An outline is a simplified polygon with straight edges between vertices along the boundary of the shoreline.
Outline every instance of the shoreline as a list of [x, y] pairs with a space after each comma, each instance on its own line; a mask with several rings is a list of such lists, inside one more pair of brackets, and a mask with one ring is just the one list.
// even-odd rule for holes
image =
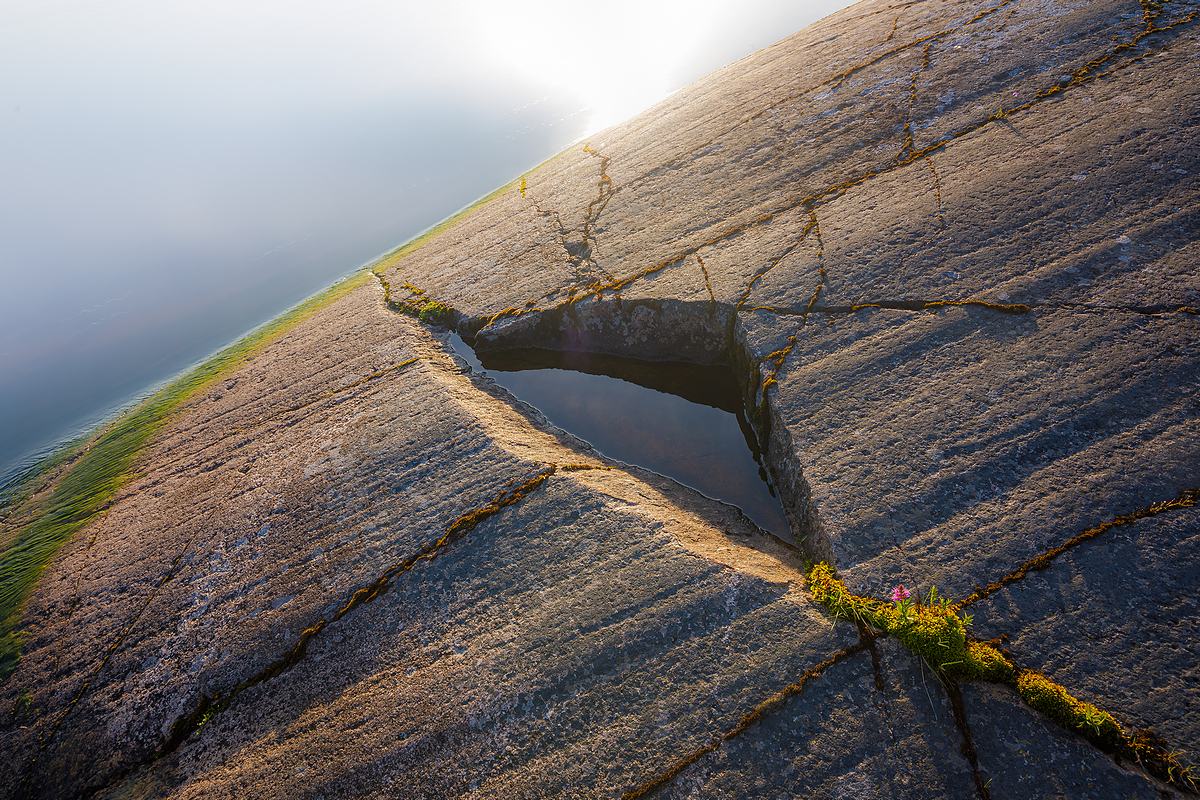
[[[119, 490], [131, 479], [140, 455], [181, 405], [213, 382], [250, 359], [305, 319], [373, 278], [372, 262], [258, 327], [143, 395], [141, 399], [84, 437], [65, 440], [36, 463], [13, 471], [0, 491], [6, 503], [4, 521], [15, 517], [18, 523], [4, 526], [0, 536], [0, 683], [5, 682], [18, 663], [23, 635], [20, 626], [24, 603], [37, 584], [43, 571], [76, 532], [106, 509]], [[39, 479], [63, 467], [43, 482]]]

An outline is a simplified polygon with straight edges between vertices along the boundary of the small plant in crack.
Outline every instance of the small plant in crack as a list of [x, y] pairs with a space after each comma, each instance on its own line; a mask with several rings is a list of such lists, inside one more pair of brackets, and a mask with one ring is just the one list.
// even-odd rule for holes
[[[1084, 736], [1102, 750], [1141, 764], [1151, 773], [1175, 785], [1196, 789], [1194, 769], [1179, 762], [1176, 749], [1168, 752], [1165, 742], [1148, 730], [1128, 734], [1110, 713], [1072, 696], [1064, 687], [1036, 671], [1016, 667], [1006, 656], [990, 644], [968, 639], [965, 627], [972, 622], [972, 616], [958, 617], [962, 605], [940, 598], [934, 586], [922, 597], [901, 585], [892, 589], [889, 602], [852, 594], [828, 563], [809, 564], [807, 571], [809, 589], [815, 599], [836, 616], [873, 626], [895, 637], [929, 665], [944, 685], [961, 680], [983, 680], [1011, 685], [1027, 705], [1065, 727]], [[1140, 513], [1142, 517], [1170, 508], [1191, 506], [1190, 494]]]
[[903, 623], [908, 623], [915, 622], [916, 618], [912, 608], [911, 593], [901, 584], [893, 589], [892, 594], [892, 600], [895, 605], [898, 618]]
[[1186, 785], [1196, 791], [1197, 785], [1192, 766], [1185, 767], [1179, 762], [1177, 757], [1182, 751], [1173, 748], [1164, 758], [1166, 765], [1166, 771], [1168, 776], [1168, 780], [1180, 785]]
[[453, 320], [454, 313], [453, 309], [446, 305], [436, 301], [428, 301], [418, 312], [418, 318], [423, 322], [437, 324], [450, 324]]
[[12, 711], [12, 716], [15, 717], [23, 716], [30, 708], [32, 704], [32, 697], [27, 687], [23, 688], [21, 693], [15, 702]]
[[197, 721], [196, 726], [197, 729], [201, 728], [220, 712], [222, 709], [221, 705], [215, 704], [206, 709]]
[[965, 626], [968, 622], [957, 615], [957, 606], [939, 598], [934, 587], [926, 596], [927, 603], [913, 601], [913, 593], [899, 585], [893, 590], [891, 603], [851, 594], [828, 563], [818, 563], [808, 571], [809, 588], [815, 599], [827, 607], [836, 616], [853, 619], [890, 633], [915, 652], [924, 657], [935, 671], [951, 679], [1005, 680], [1012, 675], [1013, 667], [1001, 654], [989, 645], [968, 640]]
[[1107, 714], [1091, 704], [1084, 704], [1080, 710], [1080, 724], [1088, 729], [1097, 737], [1101, 735], [1104, 724], [1108, 716]]

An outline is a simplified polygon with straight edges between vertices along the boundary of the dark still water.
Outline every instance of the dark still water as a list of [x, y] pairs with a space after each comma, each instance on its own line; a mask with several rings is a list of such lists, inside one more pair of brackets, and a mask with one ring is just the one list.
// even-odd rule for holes
[[543, 413], [554, 424], [591, 444], [606, 456], [668, 476], [707, 495], [737, 506], [760, 527], [794, 544], [787, 520], [759, 461], [758, 444], [745, 416], [742, 396], [730, 369], [678, 363], [646, 362], [612, 356], [535, 350], [521, 350], [477, 355], [456, 333], [451, 338], [454, 350], [478, 370], [484, 370], [499, 384]]

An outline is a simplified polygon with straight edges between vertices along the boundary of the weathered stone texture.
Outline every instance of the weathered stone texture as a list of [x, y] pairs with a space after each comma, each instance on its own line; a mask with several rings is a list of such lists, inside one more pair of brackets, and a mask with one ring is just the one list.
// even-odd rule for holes
[[[450, 356], [442, 335], [388, 310], [379, 288], [365, 287], [310, 319], [185, 410], [168, 428], [121, 499], [64, 550], [28, 604], [25, 658], [2, 692], [0, 785], [28, 797], [617, 797], [640, 788], [663, 797], [1159, 797], [1168, 789], [1031, 711], [1006, 686], [944, 686], [902, 646], [830, 619], [802, 587], [803, 554], [754, 529], [741, 515], [658, 476], [611, 463]], [[482, 349], [535, 346], [730, 365], [739, 374], [794, 531], [811, 556], [830, 559], [852, 590], [881, 597], [898, 582], [961, 599], [1091, 528], [1200, 488], [1200, 275], [1198, 271], [1200, 2], [933, 0], [897, 5], [865, 0], [673, 95], [660, 105], [571, 149], [380, 272], [390, 300], [433, 299], [455, 309], [454, 325]], [[998, 638], [1020, 667], [1039, 670], [1132, 729], [1151, 728], [1193, 764], [1198, 747], [1196, 511], [1184, 508], [1113, 527], [973, 603], [975, 635]], [[204, 697], [221, 701], [219, 713], [195, 728]], [[385, 590], [352, 608], [356, 590]]]

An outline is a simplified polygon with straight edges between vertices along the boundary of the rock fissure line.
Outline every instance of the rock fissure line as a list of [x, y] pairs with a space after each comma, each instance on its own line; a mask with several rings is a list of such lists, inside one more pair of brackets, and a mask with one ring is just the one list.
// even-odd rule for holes
[[476, 525], [509, 505], [515, 504], [531, 491], [537, 488], [556, 471], [570, 472], [591, 469], [611, 469], [604, 466], [574, 463], [561, 465], [550, 464], [528, 481], [514, 489], [512, 479], [497, 498], [479, 509], [460, 516], [437, 542], [423, 547], [417, 555], [388, 569], [370, 585], [354, 592], [349, 601], [328, 621], [322, 620], [302, 633], [298, 642], [288, 653], [236, 687], [228, 695], [202, 696], [194, 713], [177, 718], [168, 737], [158, 751], [112, 778], [107, 785], [91, 790], [91, 795], [118, 784], [139, 768], [174, 751], [194, 732], [205, 724], [214, 715], [225, 708], [240, 693], [264, 681], [282, 674], [303, 660], [309, 643], [327, 627], [358, 606], [383, 594], [390, 588], [390, 581], [424, 560], [431, 560], [447, 547], [467, 535]]
[[967, 760], [971, 768], [977, 794], [980, 800], [992, 800], [988, 786], [984, 780], [980, 768], [976, 749], [960, 687], [957, 681], [947, 680], [942, 684], [950, 702], [956, 727], [961, 737], [960, 751]]
[[776, 377], [786, 358], [794, 348], [798, 334], [794, 334], [788, 337], [786, 346], [769, 354], [759, 361], [759, 366], [768, 361], [774, 361], [773, 367], [769, 375], [764, 379], [760, 388], [762, 392], [762, 405], [766, 404], [766, 390], [772, 385], [777, 383]]
[[756, 306], [746, 309], [752, 311], [763, 311], [780, 316], [804, 317], [811, 314], [850, 314], [873, 309], [915, 311], [935, 311], [943, 308], [958, 307], [973, 307], [989, 309], [1000, 313], [1018, 315], [1028, 313], [1034, 306], [1023, 304], [1002, 304], [985, 301], [951, 301], [947, 300], [927, 301], [911, 301], [900, 300], [896, 301], [882, 301], [840, 306], [820, 306], [814, 305], [801, 309], [796, 309], [771, 306]]
[[[911, 149], [907, 157], [898, 159], [878, 171], [865, 172], [840, 184], [830, 185], [809, 196], [786, 203], [754, 219], [734, 226], [657, 264], [642, 269], [624, 278], [593, 282], [583, 292], [569, 297], [568, 304], [594, 296], [602, 297], [604, 292], [618, 293], [632, 283], [676, 264], [706, 247], [712, 246], [753, 227], [771, 222], [775, 217], [802, 205], [812, 211], [817, 207], [842, 196], [850, 189], [869, 180], [928, 157], [955, 140], [995, 122], [1005, 120], [1009, 115], [1023, 111], [1070, 89], [1109, 75], [1143, 59], [1150, 53], [1140, 55], [1121, 63], [1102, 73], [1088, 74], [1093, 70], [1106, 63], [1116, 54], [1135, 47], [1147, 35], [1169, 30], [1194, 21], [1200, 12], [1193, 12], [1185, 17], [1160, 27], [1152, 27], [1136, 35], [1131, 42], [1115, 45], [1107, 55], [1095, 59], [1073, 73], [1069, 81], [1038, 90], [1028, 102], [1006, 109], [1002, 105], [998, 112], [966, 126], [919, 150]], [[834, 77], [835, 87], [850, 74], [896, 52], [959, 30], [961, 26], [931, 34], [906, 45], [902, 45]], [[523, 308], [510, 307], [486, 318], [479, 332], [502, 319], [514, 318], [535, 310], [538, 301], [532, 300]], [[732, 127], [731, 131], [782, 103], [808, 93], [810, 89], [777, 101]], [[963, 25], [972, 24], [1014, 1], [1005, 0], [999, 6], [981, 12]], [[563, 286], [543, 295], [543, 300], [564, 291]], [[682, 156], [651, 171], [648, 175], [681, 160]], [[640, 176], [621, 187], [626, 188], [639, 182]]]
[[[923, 158], [943, 148], [949, 143], [993, 122], [1002, 120], [1011, 114], [1027, 110], [1047, 99], [1073, 88], [1111, 74], [1143, 59], [1148, 55], [1159, 52], [1165, 47], [1132, 58], [1102, 73], [1088, 74], [1118, 54], [1134, 48], [1147, 36], [1190, 23], [1200, 15], [1200, 11], [1194, 11], [1183, 18], [1160, 27], [1147, 22], [1147, 29], [1135, 35], [1130, 42], [1116, 45], [1104, 56], [1094, 59], [1072, 73], [1071, 81], [1052, 85], [1037, 91], [1031, 99], [1020, 105], [1004, 109], [984, 119], [966, 126], [919, 150], [908, 147], [909, 156], [896, 161], [877, 172], [868, 172], [841, 184], [829, 186], [809, 197], [786, 204], [753, 221], [734, 228], [718, 237], [710, 244], [738, 233], [746, 228], [766, 221], [799, 205], [805, 205], [810, 209], [841, 196], [852, 187]], [[838, 83], [858, 69], [908, 47], [927, 43], [960, 28], [954, 28], [932, 34], [883, 54], [873, 61], [865, 63], [835, 77]], [[965, 24], [971, 24], [1000, 9], [1014, 0], [1006, 0], [1000, 5], [981, 13]], [[760, 110], [757, 116], [783, 102], [801, 96], [810, 89]], [[911, 140], [910, 122], [905, 121], [906, 136]], [[928, 64], [928, 47], [925, 48], [925, 64]]]
[[1112, 520], [1087, 530], [1056, 547], [1026, 562], [1015, 570], [985, 587], [976, 587], [972, 594], [956, 605], [959, 610], [982, 600], [1011, 584], [1023, 579], [1032, 571], [1039, 571], [1049, 568], [1057, 557], [1074, 548], [1101, 535], [1114, 527], [1132, 523], [1138, 520], [1166, 512], [1195, 506], [1200, 500], [1200, 489], [1186, 490], [1174, 498], [1149, 505], [1116, 517]]
[[706, 287], [713, 305], [715, 308], [717, 302], [709, 277], [707, 269], [701, 256], [697, 253], [696, 255], [697, 261], [701, 269]]
[[[588, 204], [582, 232], [584, 246], [589, 248], [593, 233], [592, 229], [607, 205], [615, 190], [611, 179], [607, 173], [607, 168], [611, 162], [611, 158], [603, 155], [591, 148], [590, 143], [584, 145], [583, 150], [594, 158], [600, 159], [600, 177], [598, 183], [598, 196]], [[594, 207], [599, 203], [599, 208]]]
[[[578, 271], [579, 261], [568, 245], [568, 237], [569, 233], [563, 223], [560, 214], [554, 210], [544, 210], [531, 196], [528, 201], [538, 215], [547, 218], [552, 218], [557, 232], [556, 237], [560, 246], [568, 256], [568, 260], [577, 268], [576, 281], [580, 279]], [[526, 197], [526, 193], [523, 187], [521, 196]]]
[[180, 716], [173, 725], [170, 734], [153, 758], [164, 756], [176, 750], [192, 733], [244, 691], [289, 671], [306, 657], [308, 645], [329, 626], [337, 622], [359, 606], [372, 601], [388, 591], [396, 579], [421, 563], [433, 560], [449, 547], [463, 538], [480, 523], [521, 500], [539, 487], [558, 470], [573, 471], [597, 468], [587, 464], [556, 465], [552, 463], [546, 465], [530, 479], [514, 487], [515, 479], [492, 501], [457, 518], [438, 539], [423, 546], [416, 553], [384, 570], [374, 581], [352, 593], [348, 601], [328, 620], [321, 620], [303, 632], [291, 650], [225, 694], [203, 695], [192, 713]]
[[868, 624], [896, 637], [916, 655], [924, 659], [947, 687], [959, 679], [982, 680], [1011, 686], [1027, 705], [1073, 733], [1079, 734], [1101, 750], [1142, 766], [1156, 777], [1181, 788], [1197, 789], [1190, 767], [1183, 767], [1177, 758], [1177, 750], [1168, 751], [1166, 742], [1149, 731], [1126, 732], [1109, 713], [1075, 698], [1066, 689], [1037, 672], [1016, 666], [1007, 651], [1001, 652], [993, 643], [977, 641], [966, 632], [966, 620], [957, 616], [962, 606], [936, 597], [932, 589], [926, 606], [919, 596], [907, 610], [888, 602], [851, 594], [829, 564], [824, 562], [813, 565], [808, 574], [809, 588], [815, 600], [827, 607], [833, 616]]
[[[540, 302], [548, 300], [558, 294], [565, 294], [568, 302], [572, 302], [585, 279], [581, 268], [586, 263], [602, 276], [603, 281], [597, 279], [587, 286], [614, 284], [618, 280], [592, 257], [592, 247], [595, 241], [593, 228], [615, 191], [611, 178], [606, 171], [612, 159], [594, 150], [588, 142], [582, 149], [591, 156], [601, 160], [597, 197], [588, 203], [579, 243], [567, 242], [570, 233], [562, 223], [557, 211], [544, 212], [535, 204], [535, 209], [542, 214], [553, 214], [559, 231], [559, 241], [575, 271], [575, 280], [550, 290], [540, 297], [526, 302], [523, 308], [509, 307], [486, 318], [475, 336], [494, 323], [509, 318], [514, 318], [535, 310]], [[522, 197], [526, 197], [526, 187], [523, 179], [521, 190]], [[619, 289], [613, 292], [619, 297]]]
[[670, 766], [666, 771], [635, 789], [622, 793], [621, 800], [639, 800], [648, 796], [670, 783], [681, 772], [707, 754], [714, 752], [725, 742], [741, 734], [768, 716], [782, 709], [788, 700], [802, 691], [805, 685], [831, 667], [867, 649], [867, 645], [861, 642], [836, 653], [829, 658], [805, 671], [798, 680], [759, 704], [750, 712], [744, 715], [734, 727], [717, 737], [709, 744], [702, 747]]
[[1018, 9], [1014, 7], [1007, 13], [996, 30], [998, 32], [1004, 29], [1007, 23], [1016, 13]]
[[[805, 242], [811, 232], [816, 231], [819, 238], [819, 230], [815, 212], [810, 208], [810, 218], [797, 239], [778, 256], [769, 262], [765, 268], [757, 272], [752, 276], [743, 293], [734, 306], [735, 315], [744, 306], [753, 290], [755, 283], [771, 271], [784, 259]], [[820, 285], [817, 290], [819, 294]]]
[[1102, 306], [1083, 303], [1062, 303], [1035, 307], [1049, 307], [1064, 310], [1076, 310], [1084, 312], [1126, 313], [1150, 316], [1162, 316], [1177, 313], [1193, 315], [1200, 315], [1200, 309], [1187, 306], [1168, 305], [1142, 306]]
[[[624, 186], [631, 187], [654, 175], [672, 168], [684, 161], [693, 159], [695, 154], [709, 148], [713, 143], [777, 107], [797, 99], [828, 85], [831, 91], [836, 90], [844, 80], [856, 72], [871, 66], [889, 56], [915, 46], [923, 44], [926, 40], [956, 32], [967, 26], [979, 21], [1016, 0], [1004, 0], [999, 5], [979, 13], [974, 17], [961, 25], [937, 32], [908, 43], [897, 46], [873, 58], [855, 65], [840, 73], [804, 89], [791, 93], [738, 121], [725, 130], [682, 154], [628, 181]], [[916, 3], [890, 6], [893, 10], [907, 7]]]
[[[991, 122], [1001, 120], [1010, 114], [1025, 110], [1042, 101], [1072, 87], [1102, 77], [1142, 59], [1146, 55], [1138, 56], [1103, 73], [1088, 75], [1089, 71], [1105, 63], [1115, 54], [1136, 46], [1145, 35], [1167, 30], [1192, 21], [1200, 12], [1194, 12], [1185, 18], [1161, 27], [1154, 27], [1151, 21], [1156, 14], [1147, 17], [1147, 30], [1140, 33], [1130, 42], [1113, 48], [1108, 55], [1095, 59], [1074, 73], [1069, 82], [1040, 90], [1027, 103], [1005, 110], [1002, 106], [1000, 111], [983, 120], [968, 126], [918, 151], [914, 149], [911, 136], [911, 120], [905, 122], [906, 142], [896, 160], [878, 173], [867, 173], [840, 185], [828, 187], [815, 195], [793, 202], [732, 229], [657, 265], [645, 269], [625, 279], [611, 280], [606, 284], [594, 283], [579, 297], [572, 297], [570, 303], [608, 290], [616, 292], [633, 282], [674, 264], [705, 247], [711, 245], [753, 226], [771, 221], [774, 216], [803, 204], [812, 211], [818, 205], [841, 196], [850, 188], [874, 177], [928, 156], [950, 142]], [[871, 61], [850, 69], [835, 78], [834, 89], [853, 72], [900, 50], [919, 44], [924, 44], [922, 71], [929, 64], [929, 49], [935, 39], [978, 21], [1009, 4], [1012, 0], [1005, 0], [999, 5], [978, 14], [962, 26], [940, 31], [889, 51]], [[800, 96], [812, 90], [805, 90], [768, 106], [730, 129], [731, 131], [782, 103]], [[935, 188], [939, 209], [939, 221], [944, 230], [944, 218], [940, 210], [940, 181], [930, 160], [929, 165], [935, 176]], [[525, 311], [507, 309], [489, 320], [484, 327], [502, 316], [518, 316]], [[913, 76], [912, 92], [914, 101], [917, 75]], [[906, 159], [900, 157], [906, 150], [909, 154]], [[680, 159], [674, 159], [656, 171]], [[632, 181], [626, 186], [639, 182], [639, 178]]]
[[[557, 240], [575, 271], [574, 283], [555, 289], [555, 293], [565, 290], [569, 296], [573, 296], [577, 286], [583, 285], [585, 279], [583, 269], [585, 264], [589, 264], [602, 275], [611, 280], [612, 276], [597, 263], [590, 255], [589, 233], [587, 227], [589, 223], [586, 220], [582, 241], [578, 243], [569, 241], [570, 233], [563, 223], [559, 212], [552, 210], [545, 210], [527, 194], [527, 189], [522, 177], [521, 195], [528, 199], [531, 205], [540, 216], [553, 218], [557, 233]], [[553, 294], [540, 298], [546, 299]], [[537, 301], [530, 301], [535, 306]]]
[[[664, 261], [607, 284], [595, 283], [587, 287], [584, 293], [572, 299], [573, 302], [607, 291], [619, 291], [634, 282], [675, 264], [706, 247], [719, 243], [748, 229], [770, 222], [777, 216], [803, 205], [810, 211], [834, 199], [839, 198], [852, 188], [880, 176], [923, 159], [944, 148], [951, 142], [1012, 114], [1024, 111], [1068, 89], [1103, 77], [1142, 59], [1145, 55], [1138, 56], [1103, 73], [1092, 75], [1085, 74], [1095, 65], [1101, 65], [1111, 58], [1111, 54], [1078, 69], [1067, 84], [1057, 84], [1040, 90], [1026, 103], [1007, 109], [1003, 109], [988, 117], [966, 126], [919, 150], [908, 148], [908, 155], [876, 171], [865, 172], [840, 184], [830, 185], [806, 197], [788, 202], [754, 219], [737, 225], [697, 245], [692, 246]], [[1200, 12], [1194, 12], [1187, 17], [1152, 31], [1159, 32], [1193, 21]], [[922, 38], [921, 42], [941, 36], [944, 31]], [[1127, 48], [1135, 45], [1118, 45]]]
[[961, 301], [940, 300], [936, 301], [898, 300], [894, 301], [883, 301], [833, 306], [815, 306], [803, 309], [787, 308], [767, 305], [748, 307], [747, 311], [762, 311], [782, 316], [803, 317], [810, 314], [849, 314], [864, 310], [877, 309], [916, 311], [935, 311], [939, 309], [953, 307], [976, 307], [1013, 315], [1027, 314], [1035, 309], [1043, 309], [1109, 313], [1126, 313], [1150, 316], [1163, 316], [1177, 313], [1200, 316], [1200, 308], [1173, 305], [1137, 306], [1101, 306], [1082, 303], [1036, 303], [1008, 304], [969, 300]]
[[818, 249], [816, 254], [818, 269], [818, 284], [808, 302], [803, 319], [802, 325], [807, 323], [807, 314], [817, 303], [822, 292], [825, 288], [828, 280], [828, 275], [824, 266], [823, 255], [823, 242], [815, 211], [810, 209], [810, 223], [818, 241]]
[[935, 199], [940, 232], [945, 231], [947, 228], [944, 218], [942, 204], [940, 178], [931, 159], [927, 156], [925, 160], [934, 178]]
[[776, 103], [776, 105], [796, 99], [817, 89], [828, 84], [831, 91], [838, 89], [845, 80], [853, 74], [876, 64], [890, 56], [916, 46], [925, 44], [930, 41], [956, 32], [983, 19], [1010, 4], [1016, 0], [1004, 0], [1000, 4], [990, 9], [985, 10], [961, 25], [935, 32], [907, 43], [896, 46], [868, 60], [855, 65], [840, 73], [812, 87], [793, 94]]
[[20, 786], [16, 787], [16, 796], [22, 798], [30, 796], [33, 771], [40, 756], [50, 746], [59, 730], [88, 691], [107, 663], [128, 637], [140, 620], [145, 611], [159, 594], [163, 586], [174, 577], [181, 560], [199, 533], [206, 528], [221, 505], [217, 505], [195, 530], [172, 560], [167, 570], [151, 591], [126, 627], [109, 646], [100, 662], [84, 682], [44, 738], [39, 735], [40, 742], [37, 752], [26, 767]]
[[903, 126], [904, 142], [894, 161], [899, 161], [907, 154], [911, 155], [915, 148], [912, 133], [912, 114], [916, 102], [919, 76], [930, 66], [930, 49], [937, 37], [933, 36], [926, 41], [922, 50], [922, 63], [914, 72], [910, 84], [908, 103], [908, 107], [905, 114], [905, 121]]
[[[1179, 749], [1170, 747], [1169, 743], [1148, 729], [1127, 733], [1110, 714], [1089, 703], [1083, 703], [1039, 672], [1021, 667], [1007, 649], [1000, 648], [1001, 654], [1014, 666], [1014, 679], [1008, 682], [1027, 705], [1065, 728], [1079, 734], [1103, 751], [1111, 754], [1118, 765], [1124, 759], [1169, 784], [1193, 795], [1197, 794], [1197, 784], [1193, 775], [1193, 767], [1185, 767], [1178, 760]], [[998, 640], [990, 640], [987, 645], [998, 646]]]

